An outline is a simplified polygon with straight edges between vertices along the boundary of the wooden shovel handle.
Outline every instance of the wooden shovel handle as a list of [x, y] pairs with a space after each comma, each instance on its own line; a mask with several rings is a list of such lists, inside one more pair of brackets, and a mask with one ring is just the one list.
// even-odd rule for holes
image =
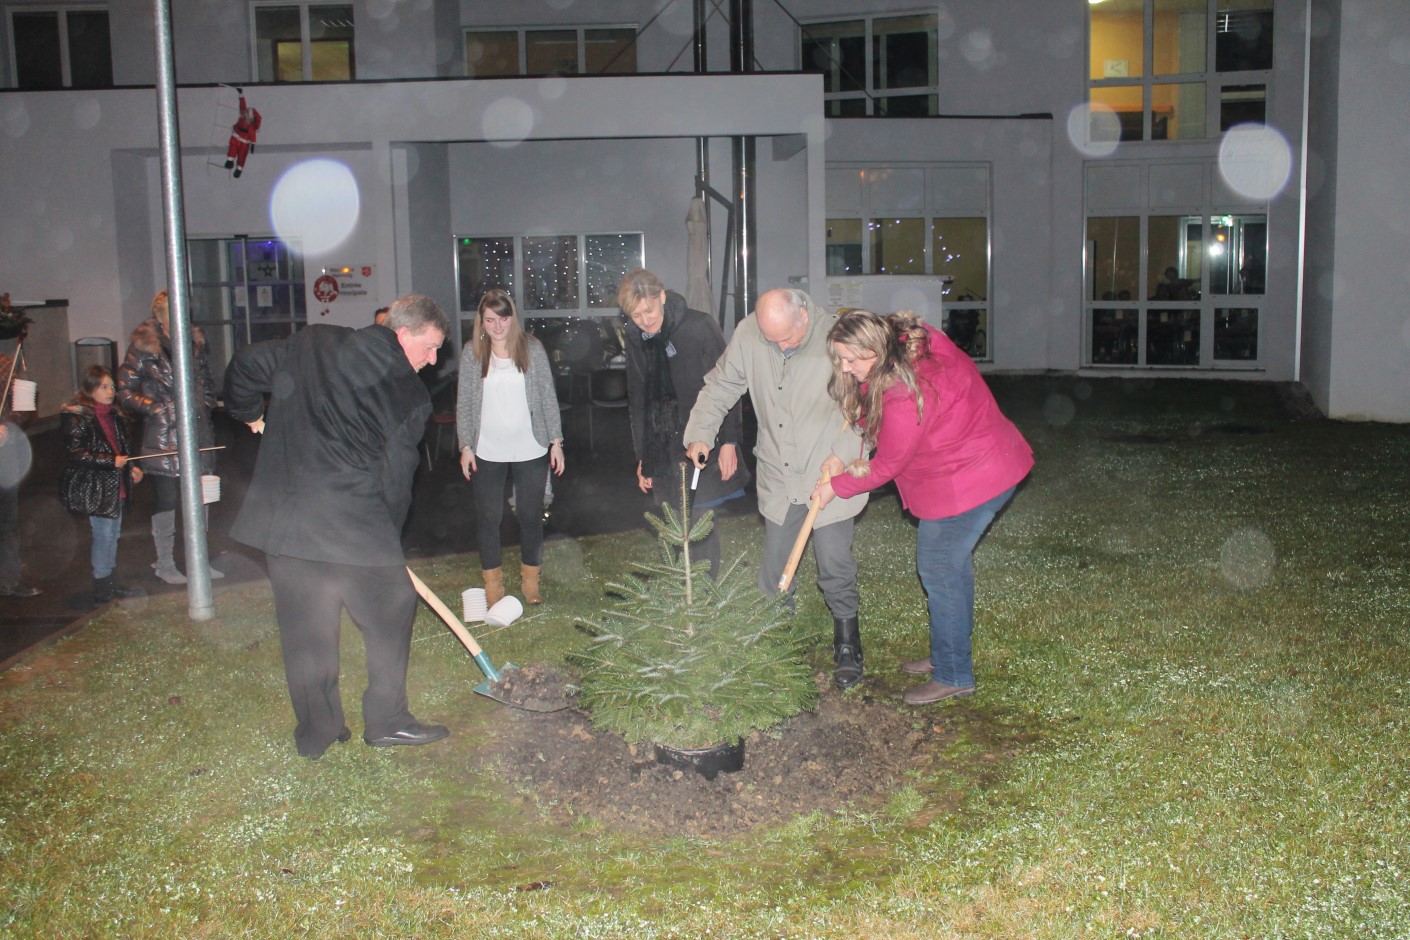
[[432, 608], [470, 653], [474, 657], [481, 657], [482, 649], [456, 616], [426, 584], [408, 567], [407, 572], [418, 595]]
[[[811, 499], [807, 515], [797, 537], [778, 585], [778, 590], [782, 592], [788, 589], [795, 574], [821, 506], [817, 499]], [[822, 478], [823, 483], [831, 478], [829, 473], [824, 472]]]

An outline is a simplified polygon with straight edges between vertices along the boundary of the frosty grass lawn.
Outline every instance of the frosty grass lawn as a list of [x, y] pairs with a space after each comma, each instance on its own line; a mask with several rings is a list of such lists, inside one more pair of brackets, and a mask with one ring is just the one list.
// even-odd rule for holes
[[[505, 707], [473, 694], [479, 670], [428, 609], [418, 616], [411, 672], [413, 710], [453, 726], [452, 739], [426, 748], [375, 750], [358, 743], [362, 645], [350, 626], [344, 644], [344, 696], [355, 738], [314, 763], [294, 756], [270, 593], [259, 583], [218, 592], [216, 621], [191, 624], [181, 595], [113, 608], [70, 637], [0, 675], [0, 930], [11, 936], [236, 937], [323, 936], [682, 938], [747, 937], [1402, 937], [1410, 935], [1410, 808], [1407, 804], [1410, 428], [1292, 419], [1270, 387], [1231, 383], [1094, 381], [1030, 377], [995, 379], [1000, 398], [1037, 450], [1037, 470], [978, 552], [977, 696], [965, 703], [916, 711], [916, 722], [951, 722], [962, 731], [939, 777], [898, 779], [889, 806], [834, 816], [811, 815], [725, 843], [632, 837], [584, 821], [569, 832], [549, 824], [532, 798], [469, 766]], [[869, 678], [865, 694], [895, 696], [904, 685], [894, 662], [923, 652], [924, 600], [912, 574], [913, 532], [891, 498], [876, 501], [857, 528]], [[644, 527], [640, 536], [550, 542], [544, 567], [550, 604], [509, 629], [480, 637], [494, 660], [557, 663], [584, 640], [571, 621], [598, 608], [603, 583], [654, 544]], [[470, 585], [471, 558], [421, 562], [418, 572], [445, 598]], [[801, 611], [820, 636], [814, 665], [827, 669], [825, 610], [805, 577]], [[727, 551], [756, 552], [758, 524], [740, 516], [724, 527]]]

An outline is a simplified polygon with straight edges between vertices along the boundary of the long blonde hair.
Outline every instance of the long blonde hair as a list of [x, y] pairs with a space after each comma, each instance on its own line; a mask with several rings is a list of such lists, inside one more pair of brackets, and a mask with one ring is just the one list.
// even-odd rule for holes
[[491, 356], [491, 341], [482, 324], [486, 310], [499, 317], [509, 317], [511, 321], [506, 340], [510, 356], [519, 372], [526, 373], [529, 367], [529, 337], [522, 327], [522, 323], [512, 296], [506, 290], [492, 289], [485, 292], [478, 305], [471, 341], [474, 354], [479, 361], [482, 379], [487, 375]]
[[[923, 320], [912, 311], [883, 315], [864, 310], [852, 309], [843, 312], [829, 330], [827, 340], [833, 371], [828, 387], [829, 394], [839, 405], [846, 419], [860, 430], [867, 448], [875, 447], [881, 421], [883, 394], [896, 383], [904, 384], [916, 401], [918, 421], [923, 414], [924, 394], [915, 370], [915, 361], [929, 355], [929, 343]], [[855, 377], [844, 372], [833, 343], [849, 347], [861, 354], [875, 356], [874, 363], [868, 375], [865, 390]]]

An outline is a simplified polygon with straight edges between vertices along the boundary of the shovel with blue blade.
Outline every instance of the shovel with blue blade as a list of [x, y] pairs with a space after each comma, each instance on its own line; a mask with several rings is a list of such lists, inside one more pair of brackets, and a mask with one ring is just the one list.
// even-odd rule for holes
[[557, 711], [568, 707], [569, 703], [565, 700], [563, 704], [542, 705], [514, 701], [496, 692], [494, 687], [505, 673], [519, 668], [512, 663], [505, 663], [503, 669], [497, 669], [475, 639], [455, 615], [433, 591], [408, 567], [407, 572], [418, 595], [429, 605], [467, 650], [487, 679], [474, 687], [475, 692], [504, 704], [530, 711], [543, 712]]

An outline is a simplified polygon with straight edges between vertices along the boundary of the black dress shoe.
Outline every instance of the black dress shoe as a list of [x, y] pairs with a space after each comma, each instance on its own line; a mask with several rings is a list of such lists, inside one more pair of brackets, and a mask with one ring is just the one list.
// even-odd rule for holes
[[414, 721], [406, 727], [389, 735], [365, 740], [368, 745], [376, 747], [386, 747], [402, 745], [422, 745], [446, 738], [449, 732], [447, 727], [442, 725], [428, 725]]
[[[351, 736], [350, 730], [345, 726], [341, 731], [331, 743], [344, 743], [350, 740]], [[325, 748], [315, 753], [311, 752], [301, 752], [301, 756], [307, 757], [312, 760], [318, 760], [326, 750]]]

